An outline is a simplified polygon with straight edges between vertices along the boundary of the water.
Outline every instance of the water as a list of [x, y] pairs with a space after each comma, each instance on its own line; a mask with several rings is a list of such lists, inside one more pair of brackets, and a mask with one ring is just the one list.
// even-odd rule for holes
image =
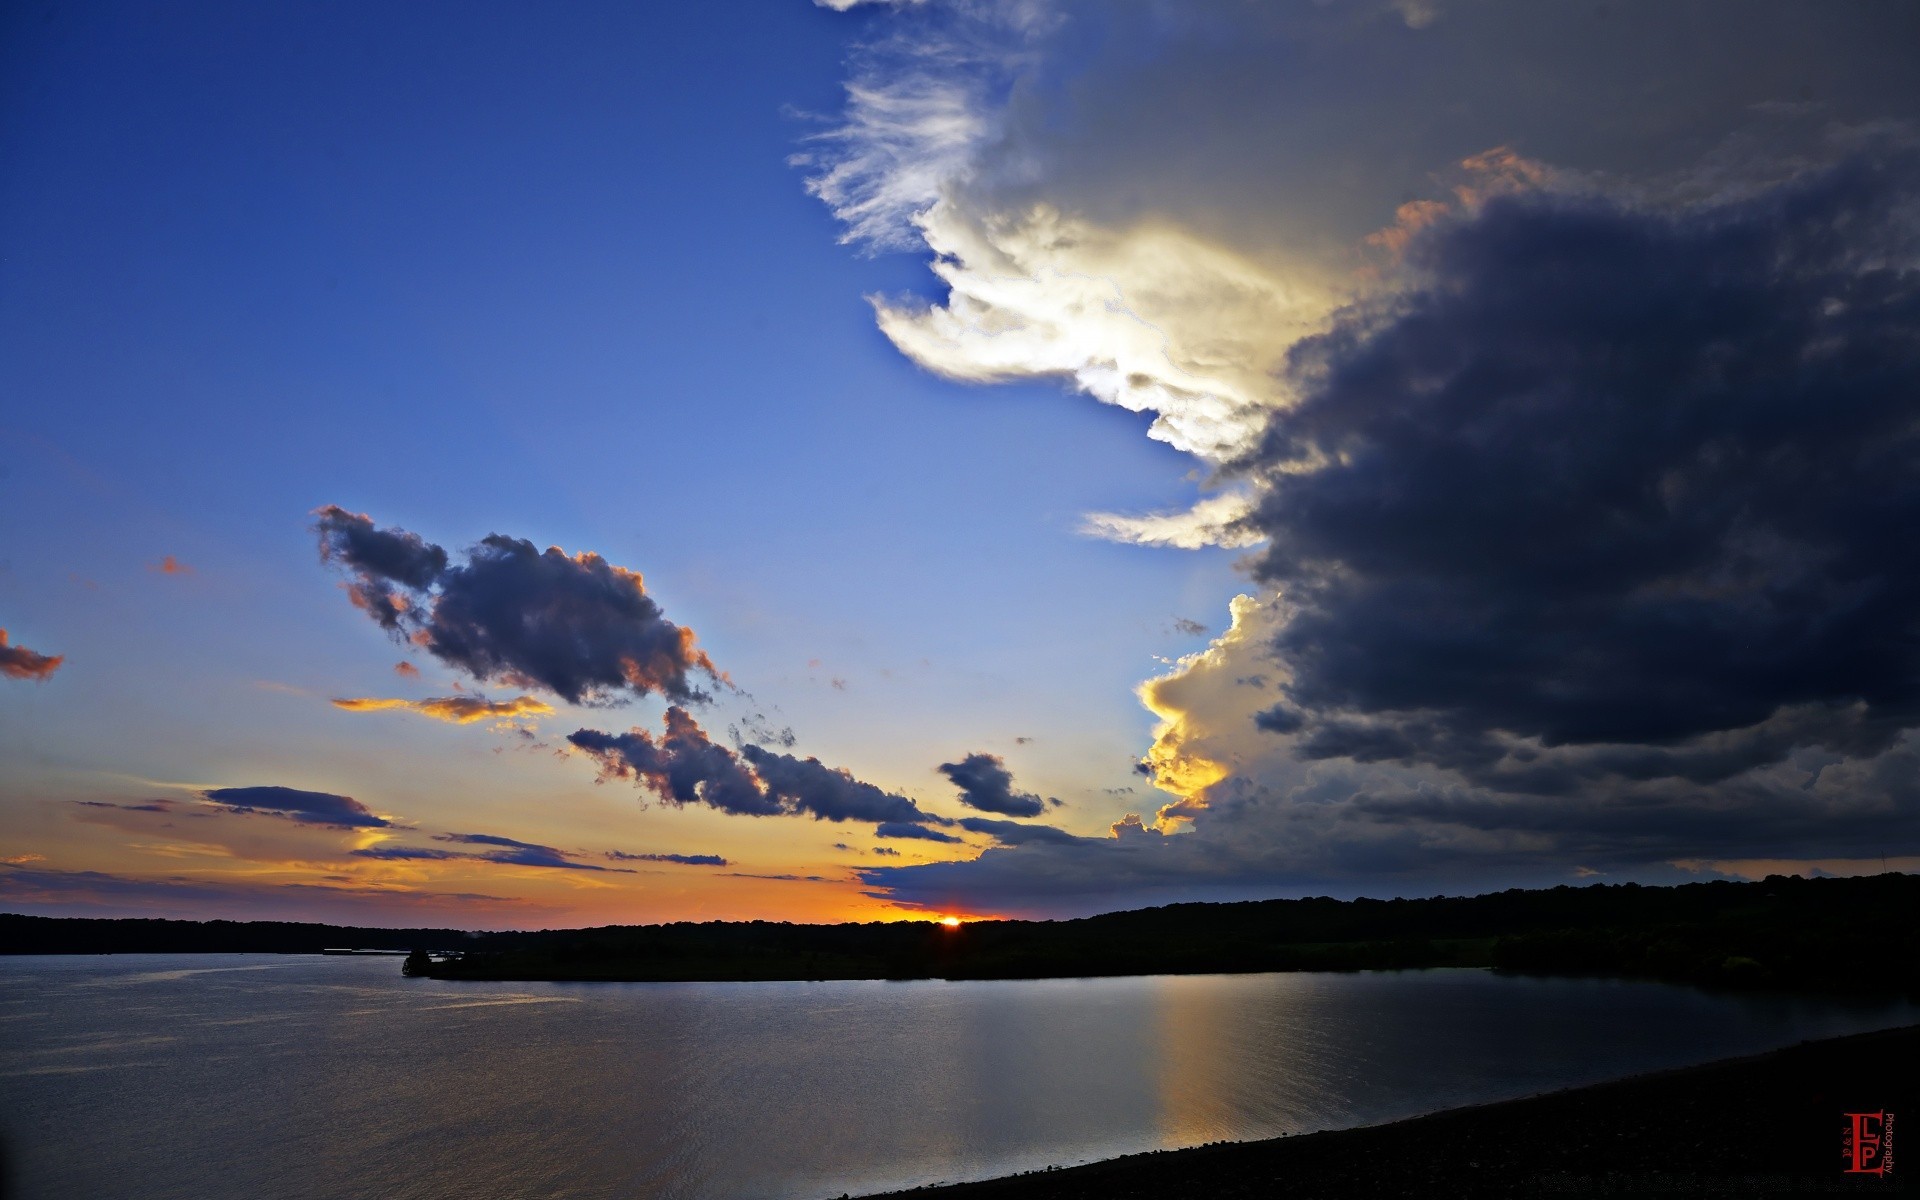
[[263, 1197], [820, 1197], [990, 1176], [1153, 1149], [1363, 1124], [1920, 1020], [1915, 1004], [1719, 995], [1642, 982], [1510, 979], [1475, 970], [963, 983], [499, 984], [403, 980], [392, 957], [127, 956], [0, 958], [0, 1115], [22, 1200], [139, 1196], [215, 1200]]

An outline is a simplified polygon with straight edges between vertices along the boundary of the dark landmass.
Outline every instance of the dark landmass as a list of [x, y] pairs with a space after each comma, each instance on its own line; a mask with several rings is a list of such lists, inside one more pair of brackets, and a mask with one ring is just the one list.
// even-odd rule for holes
[[1773, 876], [1754, 883], [1719, 881], [1668, 887], [1613, 885], [1508, 891], [1474, 897], [1343, 901], [1324, 898], [1221, 904], [1182, 904], [1067, 921], [983, 921], [952, 928], [929, 922], [805, 925], [756, 921], [471, 934], [448, 930], [382, 930], [271, 923], [112, 921], [0, 916], [0, 953], [37, 953], [180, 950], [311, 952], [330, 947], [425, 950], [435, 955], [411, 973], [445, 979], [608, 981], [896, 979], [985, 979], [1473, 966], [1528, 973], [1622, 975], [1726, 987], [1920, 991], [1920, 875], [1887, 874], [1845, 879]]
[[315, 923], [72, 918], [0, 914], [0, 954], [200, 953], [316, 953], [337, 949], [407, 951], [423, 947], [442, 952], [453, 952], [473, 943], [476, 935], [452, 929], [346, 927]]
[[[1920, 1074], [1920, 1026], [1805, 1044], [1761, 1055], [1365, 1128], [1143, 1155], [1001, 1179], [891, 1193], [951, 1200], [1166, 1200], [1285, 1196], [1290, 1200], [1407, 1197], [1508, 1197], [1648, 1195], [1788, 1196], [1909, 1194], [1909, 1120]], [[1884, 1176], [1845, 1173], [1848, 1113], [1893, 1113], [1893, 1169]]]
[[769, 922], [686, 924], [544, 932], [481, 938], [460, 958], [436, 963], [425, 973], [444, 979], [585, 980], [972, 979], [1480, 966], [1531, 973], [1627, 975], [1721, 986], [1835, 990], [1920, 989], [1920, 876], [1891, 874], [1849, 879], [1774, 877], [1756, 883], [1714, 882], [1671, 887], [1605, 886], [1510, 891], [1475, 897], [1385, 901], [1313, 899], [1222, 904], [1184, 904], [1059, 922], [991, 921], [950, 928], [931, 923], [796, 925]]

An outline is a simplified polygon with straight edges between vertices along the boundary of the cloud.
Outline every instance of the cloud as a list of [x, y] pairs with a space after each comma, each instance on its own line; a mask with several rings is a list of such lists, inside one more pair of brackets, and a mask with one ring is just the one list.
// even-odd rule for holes
[[794, 810], [832, 821], [868, 821], [917, 825], [937, 819], [919, 809], [912, 800], [857, 779], [844, 769], [828, 767], [811, 757], [801, 758], [748, 743], [741, 751], [764, 783], [767, 793]]
[[252, 786], [211, 789], [200, 794], [208, 800], [236, 812], [278, 816], [303, 824], [345, 829], [356, 828], [389, 828], [392, 822], [375, 814], [359, 801], [347, 796], [275, 786]]
[[350, 572], [353, 578], [346, 588], [353, 603], [391, 632], [402, 632], [402, 619], [410, 613], [420, 596], [433, 587], [449, 564], [446, 551], [408, 531], [377, 529], [369, 517], [328, 504], [315, 512], [322, 561]]
[[193, 568], [172, 555], [166, 555], [159, 562], [149, 565], [149, 570], [158, 573], [171, 576], [193, 574]]
[[609, 860], [619, 862], [654, 862], [684, 865], [709, 866], [719, 867], [732, 865], [731, 861], [719, 855], [705, 854], [642, 853], [629, 853], [615, 850], [606, 851], [606, 856]]
[[1081, 840], [1077, 836], [1053, 826], [975, 817], [959, 819], [958, 826], [970, 832], [988, 834], [1003, 846], [1014, 846], [1034, 842], [1072, 842]]
[[356, 857], [392, 861], [438, 861], [472, 859], [482, 857], [473, 853], [426, 847], [412, 847], [388, 844], [356, 849], [350, 852]]
[[864, 821], [916, 827], [945, 820], [921, 810], [910, 798], [890, 793], [810, 757], [803, 758], [747, 743], [737, 752], [712, 741], [691, 715], [675, 705], [664, 714], [664, 734], [658, 738], [640, 727], [620, 735], [584, 728], [568, 736], [569, 743], [596, 759], [604, 777], [629, 778], [667, 803], [678, 805], [698, 803], [737, 815], [760, 816], [802, 814], [833, 822]]
[[522, 696], [504, 701], [492, 701], [476, 696], [454, 696], [413, 701], [394, 698], [341, 698], [330, 701], [334, 707], [353, 712], [396, 710], [409, 711], [451, 723], [468, 724], [491, 719], [510, 719], [523, 716], [549, 714], [554, 711], [552, 707], [530, 696]]
[[1356, 309], [1294, 353], [1302, 403], [1277, 415], [1238, 469], [1261, 479], [1264, 499], [1248, 521], [1270, 540], [1253, 569], [1286, 598], [1269, 650], [1289, 675], [1263, 725], [1292, 737], [1301, 757], [1435, 764], [1501, 787], [1558, 791], [1579, 777], [1723, 779], [1811, 746], [1851, 756], [1880, 752], [1920, 719], [1920, 645], [1910, 634], [1920, 602], [1920, 552], [1901, 531], [1920, 517], [1920, 439], [1912, 397], [1920, 393], [1920, 230], [1909, 215], [1920, 196], [1920, 161], [1903, 154], [1857, 158], [1736, 202], [1653, 212], [1601, 196], [1517, 195], [1490, 200], [1477, 216], [1429, 230], [1408, 251], [1420, 281], [1379, 309]]
[[[1148, 435], [1209, 460], [1230, 456], [1257, 434], [1265, 409], [1275, 402], [1273, 379], [1288, 344], [1311, 329], [1328, 302], [1187, 230], [1150, 224], [1111, 230], [1043, 206], [1021, 213], [977, 217], [943, 203], [918, 221], [948, 298], [937, 306], [909, 300], [876, 301], [879, 328], [908, 357], [939, 376], [975, 383], [1061, 378], [1103, 403], [1156, 415]], [[1121, 540], [1190, 546], [1205, 544], [1209, 528], [1241, 537], [1218, 519], [1238, 502], [1219, 496], [1182, 515], [1141, 518], [1096, 514], [1086, 519], [1091, 531]]]
[[103, 801], [78, 800], [68, 802], [80, 807], [112, 809], [123, 811], [165, 813], [175, 813], [179, 807], [175, 802], [165, 799], [156, 799], [138, 804], [122, 804]]
[[419, 678], [421, 673], [416, 665], [403, 660], [395, 664], [393, 669], [396, 674], [404, 678]]
[[1407, 246], [1415, 281], [1389, 303], [1355, 308], [1295, 355], [1302, 403], [1277, 415], [1238, 469], [1261, 476], [1260, 531], [1271, 540], [1252, 565], [1272, 592], [1235, 599], [1231, 629], [1141, 692], [1161, 721], [1147, 761], [1155, 782], [1176, 797], [1152, 823], [1129, 817], [1105, 839], [1002, 841], [975, 861], [867, 869], [861, 879], [895, 903], [1061, 914], [1161, 899], [1370, 890], [1422, 894], [1452, 886], [1671, 875], [1685, 863], [1859, 858], [1920, 845], [1920, 655], [1903, 633], [1920, 597], [1920, 554], [1899, 540], [1920, 502], [1909, 481], [1920, 450], [1910, 397], [1920, 393], [1920, 240], [1909, 217], [1917, 170], [1902, 153], [1856, 159], [1723, 203], [1657, 209], [1594, 194], [1510, 194], [1420, 232]]
[[1133, 516], [1110, 513], [1091, 513], [1082, 518], [1081, 533], [1111, 541], [1168, 548], [1197, 549], [1213, 546], [1235, 548], [1256, 545], [1261, 537], [1242, 522], [1252, 505], [1249, 497], [1237, 491], [1204, 498], [1185, 510]]
[[731, 749], [713, 742], [690, 714], [674, 705], [664, 713], [664, 734], [658, 738], [638, 727], [622, 735], [587, 729], [576, 730], [567, 741], [595, 759], [604, 777], [630, 778], [665, 802], [678, 806], [697, 803], [736, 815], [771, 816], [787, 811], [778, 799], [767, 794], [756, 777]]
[[354, 857], [394, 861], [475, 861], [508, 865], [583, 871], [633, 873], [631, 869], [579, 862], [574, 856], [555, 848], [495, 835], [450, 833], [435, 836], [435, 841], [490, 848], [479, 851], [385, 845], [367, 847], [350, 851]]
[[642, 577], [589, 552], [570, 556], [556, 546], [541, 552], [529, 541], [492, 533], [469, 551], [465, 563], [452, 563], [446, 551], [405, 530], [379, 530], [369, 517], [329, 505], [315, 512], [322, 559], [350, 573], [349, 597], [386, 629], [479, 680], [546, 688], [571, 703], [604, 703], [656, 693], [684, 703], [708, 698], [694, 678], [722, 679], [705, 653], [695, 648], [693, 631], [667, 620], [644, 588]]
[[434, 837], [438, 841], [495, 848], [484, 852], [484, 857], [489, 861], [513, 865], [594, 871], [626, 871], [622, 868], [612, 868], [575, 861], [571, 855], [552, 847], [524, 842], [497, 835], [448, 833]]
[[[1759, 0], [1749, 20], [1715, 26], [1726, 69], [1699, 72], [1693, 11], [1677, 5], [1626, 20], [1519, 0], [1490, 0], [1445, 13], [1424, 0], [1372, 0], [1334, 5], [1249, 5], [1233, 0], [1145, 6], [1128, 0], [918, 5], [875, 17], [880, 32], [853, 58], [843, 118], [799, 160], [853, 242], [926, 254], [933, 296], [874, 297], [879, 327], [907, 357], [936, 374], [973, 383], [1055, 379], [1102, 402], [1155, 416], [1150, 435], [1217, 467], [1247, 449], [1271, 413], [1297, 402], [1285, 365], [1292, 347], [1352, 300], [1394, 286], [1389, 263], [1423, 220], [1512, 186], [1595, 179], [1648, 196], [1716, 196], [1781, 178], [1871, 124], [1920, 115], [1902, 47], [1910, 30], [1892, 13], [1840, 23], [1795, 3]], [[1091, 535], [1178, 547], [1253, 545], [1260, 528], [1233, 519], [1249, 497], [1229, 491], [1184, 510], [1134, 516], [1093, 512], [1082, 526]], [[1822, 96], [1821, 120], [1764, 117], [1799, 90]]]
[[322, 883], [275, 883], [225, 879], [205, 880], [183, 875], [139, 876], [93, 871], [72, 871], [0, 863], [0, 901], [10, 911], [69, 917], [79, 912], [100, 916], [171, 916], [191, 919], [228, 918], [237, 910], [262, 920], [325, 921], [393, 925], [426, 917], [449, 924], [466, 925], [478, 913], [490, 921], [525, 922], [556, 911], [536, 901], [467, 892], [421, 891], [394, 885], [335, 880]]
[[[792, 157], [793, 164], [810, 168], [807, 190], [824, 201], [848, 228], [843, 240], [892, 250], [912, 247], [911, 225], [940, 199], [941, 192], [976, 159], [978, 146], [994, 137], [998, 122], [995, 110], [1011, 83], [1018, 57], [1005, 39], [1018, 25], [1013, 4], [988, 2], [974, 5], [963, 21], [949, 21], [938, 9], [904, 29], [856, 49], [856, 74], [846, 85], [846, 107], [839, 124], [809, 136], [807, 150]], [[828, 6], [846, 9], [858, 4], [835, 1]], [[914, 9], [921, 5], [894, 4], [895, 9]]]
[[999, 756], [977, 752], [968, 754], [958, 762], [940, 764], [938, 770], [960, 789], [959, 798], [964, 805], [982, 811], [1018, 817], [1038, 816], [1046, 807], [1045, 801], [1037, 795], [1014, 792], [1012, 776]]
[[[1786, 2], [1716, 28], [1725, 70], [1691, 71], [1691, 10], [1670, 7], [1624, 23], [1594, 11], [1512, 2], [1256, 6], [1080, 0], [1010, 22], [1003, 6], [952, 4], [873, 15], [884, 34], [855, 59], [847, 119], [810, 164], [851, 239], [928, 253], [931, 294], [876, 299], [879, 326], [913, 362], [956, 381], [1044, 380], [1153, 417], [1152, 436], [1199, 459], [1201, 499], [1186, 511], [1086, 517], [1085, 532], [1155, 545], [1248, 547], [1256, 593], [1235, 599], [1228, 631], [1140, 691], [1158, 722], [1142, 767], [1169, 802], [1099, 838], [1003, 837], [975, 861], [872, 868], [862, 879], [887, 898], [951, 909], [1069, 912], [1170, 898], [1573, 878], [1573, 868], [1643, 878], [1675, 863], [1857, 857], [1869, 836], [1912, 846], [1918, 801], [1903, 778], [1920, 722], [1920, 645], [1911, 637], [1920, 555], [1900, 539], [1915, 517], [1920, 293], [1913, 150], [1920, 117], [1902, 21], [1886, 14], [1841, 23]], [[929, 127], [869, 120], [916, 97], [942, 96], [958, 116]]]
[[962, 841], [959, 837], [919, 824], [903, 821], [888, 821], [877, 825], [873, 835], [879, 838], [923, 840], [944, 843], [956, 844]]
[[42, 681], [50, 677], [64, 663], [64, 656], [52, 656], [41, 654], [17, 644], [9, 645], [7, 631], [0, 627], [0, 675], [10, 678]]

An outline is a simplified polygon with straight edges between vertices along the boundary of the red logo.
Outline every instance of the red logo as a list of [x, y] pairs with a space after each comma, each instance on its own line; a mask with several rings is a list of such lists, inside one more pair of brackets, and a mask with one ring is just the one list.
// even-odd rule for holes
[[1892, 1130], [1894, 1114], [1884, 1111], [1845, 1113], [1848, 1125], [1844, 1141], [1844, 1150], [1847, 1163], [1843, 1173], [1867, 1173], [1884, 1176], [1892, 1170]]

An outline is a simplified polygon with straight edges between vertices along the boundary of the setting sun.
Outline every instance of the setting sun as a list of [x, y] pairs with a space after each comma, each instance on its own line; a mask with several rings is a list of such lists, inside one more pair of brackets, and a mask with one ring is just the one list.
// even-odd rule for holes
[[958, 928], [962, 923], [960, 918], [956, 916], [948, 916], [940, 919], [940, 924], [949, 928]]

